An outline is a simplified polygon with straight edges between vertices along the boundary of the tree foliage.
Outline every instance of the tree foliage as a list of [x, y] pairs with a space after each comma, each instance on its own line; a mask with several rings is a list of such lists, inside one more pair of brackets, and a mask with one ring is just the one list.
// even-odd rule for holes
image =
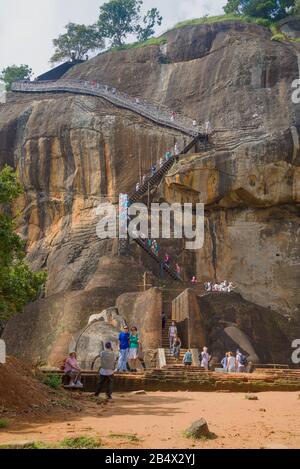
[[32, 74], [32, 69], [27, 65], [23, 64], [19, 66], [15, 65], [9, 66], [3, 69], [0, 76], [0, 80], [4, 82], [6, 86], [6, 90], [9, 91], [11, 88], [11, 84], [15, 81], [21, 80], [30, 79], [30, 78]]
[[143, 1], [141, 0], [111, 0], [100, 7], [100, 13], [98, 21], [98, 26], [104, 37], [109, 39], [113, 47], [119, 47], [123, 45], [126, 38], [129, 34], [137, 35], [139, 41], [143, 41], [146, 40], [153, 35], [155, 31], [154, 29], [156, 24], [160, 25], [162, 22], [162, 18], [156, 8], [153, 8], [148, 11], [144, 17], [141, 17], [140, 12]]
[[82, 60], [88, 52], [104, 49], [105, 43], [103, 38], [97, 26], [97, 25], [86, 26], [82, 24], [68, 23], [65, 28], [67, 33], [62, 34], [56, 39], [53, 40], [53, 44], [55, 48], [54, 54], [50, 60], [53, 64], [65, 60], [69, 60], [74, 58], [77, 60]]
[[247, 16], [263, 18], [274, 20], [278, 20], [284, 18], [290, 12], [295, 8], [296, 0], [228, 0], [227, 4], [224, 8], [225, 14], [242, 14]]
[[138, 37], [138, 41], [143, 42], [147, 40], [152, 36], [154, 35], [155, 31], [155, 26], [158, 25], [160, 26], [162, 23], [162, 19], [163, 19], [159, 12], [157, 8], [151, 8], [147, 13], [142, 20], [143, 26], [143, 27], [139, 25], [137, 26], [136, 30]]
[[24, 243], [20, 237], [15, 233], [15, 226], [12, 218], [10, 212], [12, 202], [22, 193], [22, 189], [16, 178], [16, 175], [10, 167], [6, 166], [0, 171], [0, 321], [6, 320], [15, 314], [21, 311], [28, 302], [36, 298], [46, 278], [45, 272], [32, 272], [25, 261], [25, 248]]

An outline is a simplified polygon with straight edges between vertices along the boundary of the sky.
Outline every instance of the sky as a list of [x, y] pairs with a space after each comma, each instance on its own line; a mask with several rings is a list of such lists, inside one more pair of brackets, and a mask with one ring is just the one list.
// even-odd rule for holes
[[[49, 59], [53, 53], [52, 39], [64, 32], [64, 26], [69, 22], [92, 24], [96, 22], [99, 14], [99, 7], [108, 0], [0, 0], [0, 70], [7, 66], [14, 64], [28, 64], [37, 76], [50, 68]], [[144, 0], [143, 8], [144, 12], [153, 7], [157, 7], [163, 17], [163, 25], [157, 29], [157, 33], [161, 33], [165, 30], [169, 29], [178, 22], [193, 18], [198, 18], [205, 15], [217, 15], [223, 13], [223, 6], [227, 3], [226, 0]]]

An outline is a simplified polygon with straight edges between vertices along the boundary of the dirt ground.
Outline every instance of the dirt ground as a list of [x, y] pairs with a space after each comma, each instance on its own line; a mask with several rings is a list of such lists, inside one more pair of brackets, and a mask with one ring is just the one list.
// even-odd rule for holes
[[[300, 404], [299, 393], [279, 392], [257, 393], [258, 400], [247, 400], [244, 393], [200, 392], [150, 392], [142, 395], [128, 394], [115, 394], [112, 402], [107, 403], [97, 402], [92, 396], [74, 392], [73, 397], [80, 406], [82, 411], [58, 409], [46, 415], [23, 414], [8, 418], [8, 427], [0, 430], [0, 445], [28, 441], [41, 441], [51, 445], [68, 437], [88, 436], [100, 438], [104, 448], [145, 448], [149, 449], [206, 448], [300, 448]], [[216, 435], [216, 439], [197, 442], [186, 438], [183, 433], [189, 425], [200, 417], [204, 417], [208, 423], [210, 431]]]

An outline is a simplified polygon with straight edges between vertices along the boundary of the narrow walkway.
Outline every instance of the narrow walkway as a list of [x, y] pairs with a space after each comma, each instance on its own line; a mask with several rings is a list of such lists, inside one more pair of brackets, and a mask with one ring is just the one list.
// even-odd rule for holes
[[33, 82], [23, 82], [21, 81], [12, 83], [11, 91], [15, 92], [30, 93], [47, 93], [60, 92], [96, 96], [104, 99], [115, 106], [132, 111], [154, 122], [159, 125], [173, 129], [194, 137], [198, 136], [203, 131], [200, 126], [195, 126], [193, 120], [183, 115], [176, 115], [176, 117], [172, 117], [172, 111], [164, 107], [153, 104], [139, 98], [135, 98], [106, 85], [101, 84], [95, 81], [67, 80], [59, 81]]
[[[201, 132], [201, 127], [195, 126], [193, 120], [181, 115], [174, 116], [172, 112], [164, 107], [155, 105], [138, 98], [134, 98], [111, 87], [93, 81], [67, 80], [59, 81], [35, 82], [25, 82], [19, 81], [12, 84], [11, 90], [15, 92], [26, 93], [42, 93], [65, 92], [79, 94], [96, 96], [104, 99], [115, 106], [132, 111], [152, 121], [157, 124], [176, 130], [193, 137], [190, 143], [180, 152], [176, 155], [172, 155], [163, 163], [161, 167], [150, 176], [145, 176], [143, 182], [136, 191], [129, 196], [129, 205], [137, 201], [144, 195], [158, 185], [180, 155], [188, 153], [199, 141], [206, 142], [208, 136]], [[173, 280], [180, 280], [175, 270], [165, 264], [147, 245], [147, 241], [140, 238], [134, 240], [160, 267], [160, 272], [164, 271]], [[128, 240], [120, 240], [119, 245], [119, 252], [121, 255], [128, 250]]]

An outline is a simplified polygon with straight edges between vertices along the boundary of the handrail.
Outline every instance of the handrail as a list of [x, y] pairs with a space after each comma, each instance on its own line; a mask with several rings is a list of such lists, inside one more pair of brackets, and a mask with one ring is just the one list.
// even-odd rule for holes
[[193, 120], [187, 117], [179, 115], [174, 119], [170, 110], [162, 106], [157, 106], [143, 99], [138, 98], [134, 98], [109, 86], [101, 84], [95, 81], [69, 80], [63, 80], [59, 81], [31, 82], [22, 81], [13, 82], [10, 90], [15, 92], [32, 93], [67, 92], [96, 96], [104, 99], [114, 105], [118, 107], [130, 110], [160, 125], [174, 129], [188, 135], [195, 137], [202, 133], [204, 137], [205, 133], [201, 126], [195, 126]]
[[[15, 92], [32, 93], [67, 92], [96, 96], [100, 97], [118, 107], [130, 110], [160, 125], [174, 129], [193, 137], [192, 141], [177, 155], [173, 155], [136, 191], [130, 195], [129, 200], [130, 204], [137, 200], [146, 193], [149, 187], [153, 187], [154, 184], [161, 180], [164, 175], [170, 168], [179, 155], [187, 153], [199, 140], [206, 138], [206, 134], [201, 132], [201, 128], [194, 125], [194, 121], [186, 117], [182, 116], [176, 118], [172, 117], [171, 111], [161, 106], [157, 106], [139, 98], [134, 98], [106, 85], [103, 85], [95, 81], [91, 82], [78, 80], [63, 80], [61, 81], [29, 82], [25, 81], [12, 82], [11, 90]], [[160, 258], [148, 248], [142, 239], [134, 239], [147, 253], [151, 257], [157, 262], [166, 273], [175, 280], [181, 280], [173, 269], [160, 260]]]

